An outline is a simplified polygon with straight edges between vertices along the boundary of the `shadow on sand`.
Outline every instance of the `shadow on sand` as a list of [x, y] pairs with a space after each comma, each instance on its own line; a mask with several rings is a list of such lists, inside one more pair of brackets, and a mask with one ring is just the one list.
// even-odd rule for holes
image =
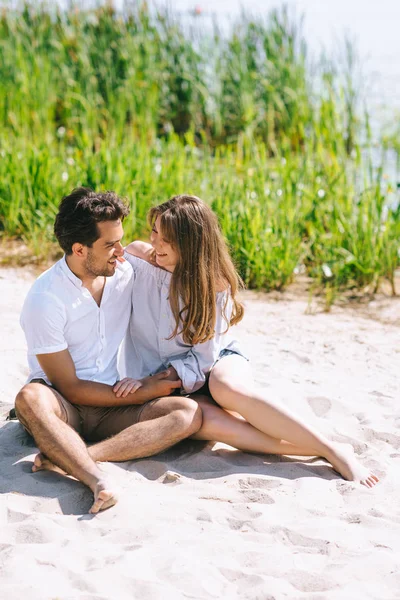
[[[165, 484], [175, 481], [168, 474], [173, 474], [194, 480], [210, 480], [237, 474], [287, 480], [293, 480], [309, 477], [321, 478], [326, 480], [341, 479], [339, 475], [328, 465], [315, 464], [316, 458], [305, 459], [268, 455], [251, 454], [225, 447], [213, 449], [214, 444], [192, 440], [186, 440], [154, 457], [113, 464], [130, 473], [136, 473], [149, 481], [158, 481]], [[76, 480], [58, 473], [46, 471], [31, 473], [33, 457], [38, 451], [32, 439], [17, 421], [3, 423], [0, 429], [0, 462], [2, 466], [0, 481], [0, 493], [10, 493], [26, 495], [37, 499], [43, 512], [61, 512], [65, 515], [81, 515], [85, 519], [94, 518], [87, 513], [93, 501], [92, 493], [88, 488]], [[53, 504], [56, 498], [59, 508]]]

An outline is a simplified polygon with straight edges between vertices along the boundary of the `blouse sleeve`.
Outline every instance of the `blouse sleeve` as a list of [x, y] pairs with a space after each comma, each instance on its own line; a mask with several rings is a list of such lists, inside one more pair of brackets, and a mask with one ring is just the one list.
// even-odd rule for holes
[[192, 393], [200, 389], [206, 381], [207, 375], [218, 358], [221, 351], [229, 345], [231, 337], [228, 331], [228, 327], [232, 311], [232, 301], [228, 299], [224, 317], [223, 311], [226, 301], [226, 296], [228, 292], [222, 292], [217, 294], [217, 313], [215, 330], [215, 334], [212, 339], [205, 342], [194, 345], [188, 353], [182, 357], [171, 360], [169, 364], [175, 368], [181, 381], [185, 393]]

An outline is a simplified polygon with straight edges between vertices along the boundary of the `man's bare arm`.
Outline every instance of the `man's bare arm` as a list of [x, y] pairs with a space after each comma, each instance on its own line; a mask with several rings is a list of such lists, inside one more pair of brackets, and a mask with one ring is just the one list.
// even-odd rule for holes
[[68, 349], [57, 353], [37, 355], [40, 365], [55, 388], [69, 401], [74, 404], [92, 406], [119, 406], [137, 404], [142, 404], [149, 400], [163, 396], [167, 396], [182, 385], [179, 380], [171, 381], [167, 379], [169, 375], [168, 371], [142, 379], [142, 387], [124, 397], [118, 397], [114, 394], [112, 386], [87, 380], [82, 380], [77, 377], [74, 363]]

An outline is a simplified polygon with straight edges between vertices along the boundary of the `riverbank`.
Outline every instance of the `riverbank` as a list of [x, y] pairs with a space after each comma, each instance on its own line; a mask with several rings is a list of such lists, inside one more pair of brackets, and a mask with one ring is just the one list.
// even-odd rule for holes
[[84, 599], [179, 598], [206, 598], [347, 600], [361, 597], [367, 600], [393, 600], [398, 597], [400, 560], [399, 479], [400, 439], [398, 433], [398, 384], [400, 299], [378, 294], [373, 301], [333, 307], [330, 313], [295, 286], [282, 294], [245, 293], [246, 317], [237, 329], [239, 338], [251, 358], [258, 384], [339, 442], [352, 442], [359, 459], [382, 478], [372, 491], [341, 480], [323, 461], [244, 454], [221, 444], [203, 446], [188, 442], [156, 457], [122, 464], [106, 464], [103, 468], [120, 482], [123, 492], [119, 505], [95, 517], [86, 514], [91, 502], [89, 493], [80, 483], [53, 473], [30, 474], [30, 465], [36, 450], [17, 422], [5, 422], [4, 416], [26, 377], [25, 341], [18, 324], [20, 308], [35, 274], [27, 269], [0, 268], [0, 308], [2, 316], [0, 343], [1, 367], [0, 489], [3, 493], [0, 505], [1, 589], [8, 600]]

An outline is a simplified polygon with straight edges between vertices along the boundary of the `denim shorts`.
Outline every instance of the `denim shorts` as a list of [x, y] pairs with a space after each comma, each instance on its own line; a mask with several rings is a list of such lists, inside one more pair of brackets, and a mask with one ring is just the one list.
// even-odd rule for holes
[[[222, 349], [218, 357], [215, 361], [211, 369], [206, 376], [206, 380], [202, 387], [194, 393], [197, 394], [201, 394], [211, 396], [209, 388], [209, 378], [212, 370], [219, 361], [223, 358], [227, 356], [233, 355], [237, 355], [243, 357], [246, 361], [250, 360], [244, 356], [240, 353], [234, 350], [228, 349]], [[185, 394], [189, 396], [191, 394]]]
[[231, 355], [236, 355], [241, 356], [247, 360], [247, 361], [249, 360], [240, 353], [234, 350], [228, 349], [223, 349], [220, 353], [213, 366], [214, 367], [223, 357]]

